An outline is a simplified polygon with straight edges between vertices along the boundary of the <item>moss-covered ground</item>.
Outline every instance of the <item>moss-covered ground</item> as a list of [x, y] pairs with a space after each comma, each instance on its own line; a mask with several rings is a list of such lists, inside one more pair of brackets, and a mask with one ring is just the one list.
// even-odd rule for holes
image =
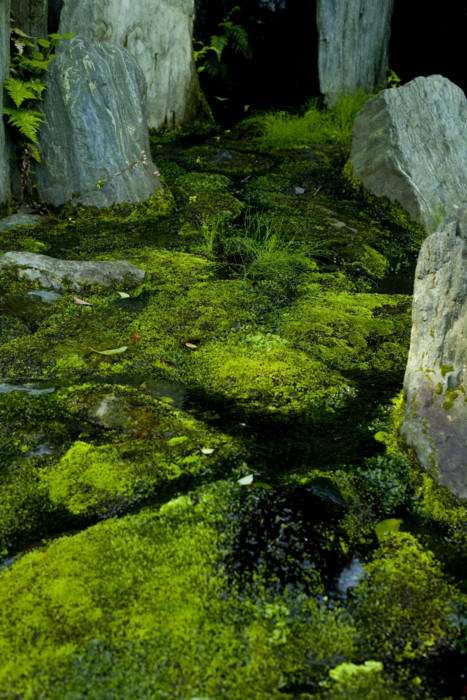
[[464, 697], [467, 680], [466, 508], [421, 471], [397, 434], [402, 410], [400, 394], [410, 338], [412, 274], [423, 234], [399, 215], [354, 189], [347, 169], [347, 146], [291, 143], [286, 148], [264, 149], [251, 122], [227, 133], [174, 140], [153, 138], [153, 158], [164, 178], [165, 196], [149, 206], [94, 213], [69, 209], [46, 215], [39, 226], [5, 230], [0, 237], [0, 251], [25, 250], [71, 260], [126, 260], [147, 271], [140, 287], [63, 289], [58, 298], [44, 300], [13, 270], [0, 273], [0, 553], [5, 565], [0, 574], [0, 698], [74, 698], [164, 698], [228, 700], [291, 698], [451, 699]]

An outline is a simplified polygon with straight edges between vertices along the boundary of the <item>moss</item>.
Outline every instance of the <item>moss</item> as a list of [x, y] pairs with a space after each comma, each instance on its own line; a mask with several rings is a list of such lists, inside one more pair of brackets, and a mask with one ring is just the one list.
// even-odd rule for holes
[[0, 673], [0, 692], [54, 698], [88, 694], [97, 697], [107, 694], [124, 696], [136, 693], [138, 697], [162, 697], [168, 693], [214, 697], [288, 698], [293, 696], [284, 691], [284, 680], [298, 678], [317, 681], [344, 658], [353, 658], [355, 630], [350, 618], [340, 610], [320, 608], [312, 597], [269, 594], [266, 581], [258, 581], [256, 595], [227, 586], [222, 570], [222, 544], [217, 533], [221, 504], [236, 498], [236, 490], [221, 484], [199, 492], [195, 498], [183, 497], [169, 503], [158, 513], [149, 512], [123, 519], [108, 521], [78, 535], [53, 542], [45, 550], [29, 552], [0, 577], [0, 649], [5, 662]]
[[353, 174], [353, 169], [350, 160], [345, 165], [342, 172], [342, 178], [345, 185], [356, 195], [361, 198], [368, 204], [385, 213], [395, 225], [408, 230], [414, 230], [417, 234], [421, 243], [426, 236], [426, 233], [421, 225], [411, 220], [409, 214], [395, 201], [390, 201], [386, 196], [378, 197], [367, 192], [357, 177]]
[[423, 549], [414, 537], [407, 533], [391, 533], [381, 542], [379, 551], [371, 562], [365, 565], [367, 575], [354, 592], [361, 627], [364, 647], [371, 653], [377, 648], [379, 659], [400, 662], [423, 658], [449, 646], [456, 633], [451, 617], [458, 594], [444, 579], [440, 569], [432, 553]]
[[319, 293], [324, 290], [309, 285], [306, 294], [293, 307], [282, 314], [282, 329], [281, 334], [296, 346], [309, 352], [316, 358], [330, 366], [339, 370], [351, 368], [367, 369], [371, 368], [386, 371], [402, 371], [405, 367], [408, 351], [411, 324], [409, 302], [407, 297], [395, 295], [336, 293]]
[[321, 362], [309, 358], [302, 351], [292, 349], [286, 340], [271, 334], [244, 335], [231, 335], [227, 340], [212, 341], [197, 352], [186, 372], [189, 379], [210, 392], [219, 393], [245, 407], [266, 409], [273, 412], [279, 410], [284, 413], [306, 407], [332, 411], [353, 395], [353, 388], [336, 372], [332, 372]]

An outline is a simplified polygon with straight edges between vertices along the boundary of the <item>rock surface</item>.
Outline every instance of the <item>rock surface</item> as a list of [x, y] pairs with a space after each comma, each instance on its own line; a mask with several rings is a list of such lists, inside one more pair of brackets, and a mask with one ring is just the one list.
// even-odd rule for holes
[[11, 8], [15, 22], [14, 26], [20, 27], [25, 33], [32, 37], [39, 37], [46, 38], [48, 33], [47, 29], [48, 19], [48, 0], [11, 0]]
[[351, 162], [354, 174], [370, 193], [397, 201], [409, 214], [414, 221], [422, 224], [429, 233], [433, 232], [440, 221], [456, 207], [467, 205], [467, 101], [461, 89], [442, 76], [433, 75], [428, 77], [418, 77], [401, 88], [384, 90], [366, 103], [355, 119], [352, 135]]
[[45, 121], [41, 128], [40, 141], [41, 164], [35, 167], [40, 198], [57, 207], [70, 201], [74, 206], [79, 204], [101, 208], [123, 203], [134, 203], [147, 199], [161, 187], [156, 166], [151, 162], [146, 117], [146, 86], [144, 76], [136, 61], [123, 47], [108, 43], [95, 43], [77, 36], [62, 44], [51, 66], [48, 77], [48, 86], [43, 106]]
[[381, 0], [375, 4], [374, 0], [353, 0], [347, 3], [340, 0], [317, 0], [317, 23], [319, 35], [318, 50], [318, 62], [320, 89], [329, 106], [335, 103], [339, 95], [353, 92], [360, 88], [371, 90], [379, 84], [384, 83], [386, 68], [388, 64], [388, 48], [390, 32], [390, 25], [394, 0]]
[[413, 322], [409, 357], [404, 382], [406, 409], [401, 431], [415, 451], [423, 467], [437, 475], [440, 482], [459, 497], [467, 498], [467, 405], [466, 384], [467, 340], [467, 209], [458, 209], [445, 219], [436, 232], [427, 238], [422, 247], [417, 265], [413, 304]]
[[114, 42], [127, 48], [142, 68], [148, 85], [148, 125], [150, 129], [173, 128], [178, 125], [189, 124], [206, 117], [205, 110], [193, 58], [192, 35], [194, 16], [194, 0], [139, 0], [130, 4], [127, 0], [63, 0], [59, 33], [73, 32], [93, 40]]
[[[8, 77], [9, 63], [9, 30], [10, 0], [4, 0], [0, 5], [0, 76], [1, 84]], [[5, 132], [3, 119], [0, 124], [0, 208], [8, 203], [10, 199], [10, 172], [8, 155], [6, 145]]]
[[0, 231], [5, 230], [9, 228], [15, 228], [21, 226], [31, 225], [35, 225], [40, 222], [42, 217], [36, 214], [28, 214], [18, 213], [7, 217], [0, 219]]
[[78, 290], [85, 284], [96, 284], [104, 287], [108, 287], [115, 283], [125, 283], [127, 287], [139, 285], [145, 276], [145, 271], [125, 261], [84, 261], [62, 260], [43, 255], [25, 252], [9, 252], [0, 257], [0, 270], [5, 269], [18, 268], [18, 277], [27, 279], [47, 289], [61, 290], [67, 288]]

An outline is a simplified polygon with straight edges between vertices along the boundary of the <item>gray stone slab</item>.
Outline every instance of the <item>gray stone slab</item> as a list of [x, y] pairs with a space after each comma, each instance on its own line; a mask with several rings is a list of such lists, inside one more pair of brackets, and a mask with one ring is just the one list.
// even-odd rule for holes
[[40, 222], [42, 218], [40, 215], [24, 214], [19, 213], [0, 219], [0, 231], [5, 230], [9, 228], [14, 228], [22, 226], [32, 225], [36, 225]]
[[353, 128], [350, 160], [354, 174], [371, 194], [388, 197], [392, 201], [397, 201], [409, 214], [413, 220], [423, 225], [428, 233], [433, 232], [441, 221], [456, 207], [467, 206], [467, 101], [462, 90], [440, 74], [427, 77], [419, 77], [400, 88], [384, 90], [367, 102], [356, 117]]
[[145, 271], [125, 261], [84, 261], [62, 260], [43, 255], [25, 252], [9, 252], [0, 257], [0, 270], [4, 270], [16, 268], [19, 278], [35, 282], [46, 289], [60, 290], [65, 289], [79, 290], [83, 285], [94, 284], [104, 287], [109, 287], [116, 283], [124, 283], [128, 288], [140, 284], [144, 278]]

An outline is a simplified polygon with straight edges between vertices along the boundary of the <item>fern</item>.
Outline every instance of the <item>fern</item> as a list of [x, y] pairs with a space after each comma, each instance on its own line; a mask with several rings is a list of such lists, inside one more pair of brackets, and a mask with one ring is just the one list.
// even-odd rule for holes
[[17, 107], [19, 108], [24, 101], [30, 99], [40, 99], [42, 91], [46, 88], [43, 84], [35, 82], [25, 82], [18, 78], [11, 77], [4, 81], [4, 87], [8, 95]]
[[34, 143], [37, 143], [37, 133], [40, 127], [40, 124], [45, 121], [41, 113], [37, 111], [28, 109], [16, 109], [8, 106], [4, 106], [3, 113], [8, 116], [8, 123], [15, 127], [27, 138]]

